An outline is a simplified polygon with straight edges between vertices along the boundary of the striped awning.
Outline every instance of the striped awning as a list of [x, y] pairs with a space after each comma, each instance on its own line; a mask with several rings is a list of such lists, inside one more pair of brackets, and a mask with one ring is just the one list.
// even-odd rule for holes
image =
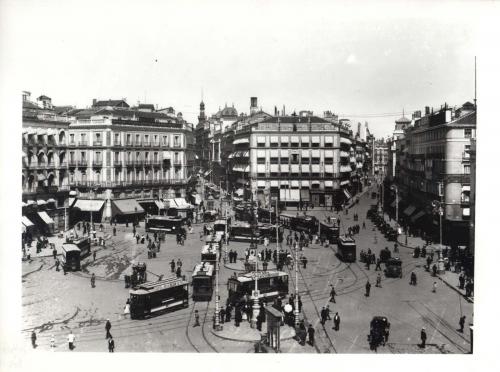
[[343, 189], [344, 194], [348, 200], [352, 198], [352, 197], [348, 190], [347, 189]]
[[45, 205], [48, 203], [44, 200], [40, 199], [36, 201], [36, 203], [38, 206]]
[[22, 216], [22, 224], [27, 227], [30, 227], [35, 225], [26, 217], [26, 216]]
[[77, 200], [73, 208], [77, 208], [85, 212], [95, 212], [100, 211], [104, 204], [104, 200], [86, 200], [81, 199]]
[[52, 224], [54, 224], [54, 220], [44, 211], [40, 212], [38, 212], [38, 214], [45, 223], [49, 225]]
[[233, 141], [233, 143], [234, 145], [239, 144], [249, 143], [249, 139], [247, 138], [239, 138], [241, 139], [237, 139]]

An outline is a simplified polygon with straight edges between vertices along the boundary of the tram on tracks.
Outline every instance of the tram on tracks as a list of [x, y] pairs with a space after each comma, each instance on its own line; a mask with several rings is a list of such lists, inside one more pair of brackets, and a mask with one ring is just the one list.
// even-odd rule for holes
[[341, 236], [338, 240], [337, 247], [338, 245], [337, 255], [339, 259], [345, 262], [356, 262], [356, 243], [354, 239], [350, 237], [346, 236]]
[[257, 210], [257, 218], [258, 222], [265, 223], [275, 224], [276, 222], [276, 214], [274, 210], [270, 210], [259, 207]]
[[339, 236], [339, 226], [338, 219], [329, 217], [327, 220], [319, 222], [319, 230], [320, 236], [323, 236], [331, 242], [329, 243], [335, 244], [338, 242]]
[[131, 319], [139, 319], [163, 312], [183, 307], [188, 307], [189, 301], [189, 294], [188, 287], [189, 283], [181, 278], [171, 277], [160, 281], [143, 283], [136, 288], [130, 291], [130, 313]]
[[253, 272], [235, 274], [228, 279], [227, 285], [229, 302], [233, 304], [240, 302], [245, 295], [251, 296], [255, 288], [255, 279], [257, 276], [257, 287], [259, 291], [259, 300], [270, 300], [279, 296], [285, 296], [289, 293], [288, 282], [288, 274], [281, 271], [259, 271]]
[[177, 233], [181, 232], [185, 221], [185, 218], [177, 216], [150, 216], [146, 218], [145, 226], [146, 232], [152, 232], [177, 234]]
[[283, 213], [279, 215], [280, 224], [287, 228], [291, 230], [298, 231], [302, 231], [309, 234], [313, 234], [317, 232], [318, 228], [318, 220], [314, 216], [300, 215], [296, 215]]
[[230, 240], [234, 241], [245, 242], [251, 242], [253, 238], [257, 243], [259, 240], [259, 232], [254, 230], [251, 224], [243, 222], [237, 222], [231, 226], [230, 236]]
[[[257, 228], [259, 232], [259, 240], [263, 240], [266, 236], [268, 238], [270, 242], [276, 242], [276, 226], [271, 224], [265, 223], [259, 223], [257, 227]], [[282, 229], [278, 229], [278, 238], [281, 242], [283, 239], [283, 233]]]
[[61, 262], [65, 269], [66, 270], [77, 271], [81, 269], [81, 260], [86, 257], [90, 255], [91, 251], [91, 242], [90, 237], [83, 237], [81, 238], [66, 239], [66, 243], [63, 243], [62, 248], [62, 255]]
[[209, 262], [214, 263], [218, 261], [216, 260], [220, 260], [220, 250], [217, 245], [212, 244], [208, 243], [210, 244], [206, 244], [202, 247], [201, 254], [201, 261], [204, 262]]
[[203, 262], [195, 266], [192, 276], [192, 297], [193, 301], [209, 301], [211, 300], [214, 287], [215, 270], [215, 266], [211, 263], [207, 262]]

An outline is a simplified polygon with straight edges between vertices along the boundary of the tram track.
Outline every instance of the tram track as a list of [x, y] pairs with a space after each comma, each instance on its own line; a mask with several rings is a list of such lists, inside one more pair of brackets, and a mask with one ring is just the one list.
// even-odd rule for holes
[[211, 349], [216, 353], [218, 353], [218, 352], [215, 348], [208, 340], [205, 333], [205, 326], [208, 313], [209, 309], [210, 302], [207, 302], [207, 306], [205, 310], [205, 314], [203, 322], [201, 326], [202, 336], [204, 340]]

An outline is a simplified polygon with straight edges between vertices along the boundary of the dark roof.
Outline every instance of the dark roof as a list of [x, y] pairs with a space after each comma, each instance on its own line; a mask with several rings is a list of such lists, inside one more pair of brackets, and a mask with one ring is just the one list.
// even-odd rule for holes
[[396, 120], [395, 122], [398, 123], [411, 123], [411, 120], [407, 118], [404, 116], [402, 116], [402, 117]]
[[309, 123], [307, 122], [316, 123], [330, 123], [330, 122], [316, 116], [303, 117], [297, 116], [283, 116], [279, 117], [270, 117], [262, 121], [261, 123], [277, 123], [279, 119], [280, 124], [281, 123]]
[[51, 100], [51, 98], [45, 95], [42, 95], [38, 97], [38, 100], [42, 100], [46, 99]]
[[121, 105], [125, 107], [131, 107], [123, 100], [108, 100], [104, 101], [97, 101], [94, 105], [93, 103], [93, 107], [104, 107], [108, 106], [115, 107]]
[[41, 110], [41, 108], [39, 106], [32, 102], [28, 101], [23, 101], [23, 109], [32, 109]]
[[463, 116], [452, 122], [452, 124], [476, 124], [476, 111], [475, 111], [473, 112], [472, 112]]
[[66, 113], [72, 110], [73, 110], [73, 106], [54, 106], [53, 109], [57, 114]]
[[139, 109], [150, 109], [154, 110], [155, 108], [153, 104], [140, 104], [136, 107]]

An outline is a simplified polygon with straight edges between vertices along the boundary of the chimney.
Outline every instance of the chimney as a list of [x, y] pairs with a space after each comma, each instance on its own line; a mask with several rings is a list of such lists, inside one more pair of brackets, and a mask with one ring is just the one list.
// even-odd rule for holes
[[92, 105], [94, 108], [97, 102], [97, 99], [94, 98], [92, 101]]
[[425, 114], [426, 116], [430, 114], [430, 110], [429, 106], [425, 106]]
[[258, 110], [257, 105], [257, 97], [251, 97], [250, 100], [250, 115], [251, 115], [255, 114]]
[[276, 106], [274, 106], [274, 115], [277, 116], [278, 116], [278, 111]]
[[282, 116], [286, 116], [285, 107], [285, 105], [283, 105]]

